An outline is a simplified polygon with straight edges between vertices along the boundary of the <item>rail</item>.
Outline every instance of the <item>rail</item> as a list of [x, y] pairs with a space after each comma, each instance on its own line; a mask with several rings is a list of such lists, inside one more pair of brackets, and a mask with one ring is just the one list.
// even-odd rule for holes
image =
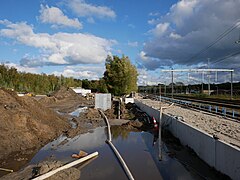
[[240, 113], [236, 109], [225, 107], [224, 104], [212, 105], [212, 103], [211, 102], [198, 100], [197, 101], [193, 100], [188, 100], [174, 99], [167, 97], [163, 97], [162, 95], [160, 99], [160, 97], [157, 98], [166, 102], [170, 102], [173, 103], [178, 104], [181, 106], [189, 107], [200, 110], [209, 112], [210, 113], [217, 114], [222, 116], [231, 118], [239, 121], [240, 119]]

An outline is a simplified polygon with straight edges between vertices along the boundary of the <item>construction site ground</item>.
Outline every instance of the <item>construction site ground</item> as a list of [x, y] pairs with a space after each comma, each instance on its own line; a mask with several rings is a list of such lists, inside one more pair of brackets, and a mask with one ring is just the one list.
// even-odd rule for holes
[[[94, 100], [78, 95], [71, 89], [61, 88], [60, 90], [54, 93], [50, 97], [44, 96], [36, 98], [27, 96], [19, 97], [16, 92], [3, 89], [0, 89], [0, 115], [1, 113], [0, 122], [0, 136], [1, 140], [0, 147], [0, 167], [13, 169], [15, 172], [28, 163], [34, 155], [42, 147], [56, 138], [63, 134], [70, 138], [100, 126], [106, 126], [106, 125], [98, 110], [94, 109]], [[117, 115], [115, 113], [115, 107], [113, 104], [113, 108], [106, 111], [105, 113], [109, 118], [112, 125], [120, 125], [124, 123], [128, 123], [128, 128], [134, 128], [128, 120], [122, 120], [117, 119]], [[89, 108], [78, 116], [71, 116], [69, 113], [80, 107], [87, 107]], [[134, 115], [123, 106], [122, 109], [122, 118], [128, 118]], [[71, 127], [70, 121], [74, 122], [76, 126], [75, 127]], [[0, 176], [8, 173], [0, 170]]]

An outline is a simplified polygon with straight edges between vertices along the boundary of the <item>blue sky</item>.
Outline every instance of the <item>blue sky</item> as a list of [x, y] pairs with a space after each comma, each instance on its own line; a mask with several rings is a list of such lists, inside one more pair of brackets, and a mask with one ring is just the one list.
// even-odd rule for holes
[[[240, 50], [240, 45], [234, 43], [239, 37], [239, 29], [238, 24], [240, 16], [240, 2], [233, 0], [226, 1], [216, 0], [143, 0], [139, 1], [135, 0], [122, 1], [116, 0], [104, 0], [100, 1], [90, 0], [22, 0], [0, 1], [0, 61], [21, 71], [51, 74], [69, 76], [82, 79], [97, 79], [103, 76], [104, 69], [104, 61], [107, 55], [127, 55], [138, 69], [139, 75], [138, 85], [155, 84], [162, 82], [169, 82], [171, 76], [161, 73], [161, 69], [178, 68], [188, 68], [205, 67], [209, 58], [211, 68], [236, 68], [239, 63], [239, 55], [219, 62], [217, 60], [230, 54]], [[215, 40], [217, 36], [233, 25], [237, 25], [229, 34], [207, 51], [191, 59], [196, 54]], [[191, 74], [189, 79], [186, 74], [176, 74], [174, 79], [188, 83], [193, 83], [199, 81], [199, 74]], [[229, 81], [224, 73], [219, 75], [218, 82]], [[240, 77], [237, 68], [235, 74], [235, 82]], [[217, 78], [212, 74], [212, 81]]]

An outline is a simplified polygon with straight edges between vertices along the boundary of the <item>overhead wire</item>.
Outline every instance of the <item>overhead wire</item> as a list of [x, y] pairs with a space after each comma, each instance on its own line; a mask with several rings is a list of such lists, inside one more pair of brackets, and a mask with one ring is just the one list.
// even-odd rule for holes
[[201, 50], [196, 54], [187, 60], [189, 61], [193, 60], [195, 58], [204, 53], [209, 49], [215, 45], [215, 44], [221, 40], [235, 29], [240, 26], [240, 22], [238, 19], [237, 22], [232, 25], [231, 27], [226, 30], [221, 34], [218, 36], [216, 40], [215, 40], [206, 47]]
[[240, 51], [236, 51], [238, 52], [235, 52], [224, 57], [219, 59], [212, 62], [211, 64], [215, 64], [229, 58], [236, 56], [240, 54]]

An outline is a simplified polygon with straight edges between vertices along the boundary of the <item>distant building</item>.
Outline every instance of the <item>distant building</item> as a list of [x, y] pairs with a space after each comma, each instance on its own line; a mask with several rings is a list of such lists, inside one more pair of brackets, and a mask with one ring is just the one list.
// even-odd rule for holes
[[72, 89], [75, 93], [80, 94], [83, 96], [87, 96], [86, 95], [91, 93], [91, 89], [85, 89], [78, 87], [76, 88], [72, 88]]

